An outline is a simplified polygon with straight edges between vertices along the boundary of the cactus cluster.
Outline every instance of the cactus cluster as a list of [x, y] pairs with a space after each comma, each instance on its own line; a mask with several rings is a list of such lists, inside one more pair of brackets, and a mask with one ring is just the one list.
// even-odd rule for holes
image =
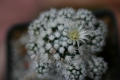
[[102, 74], [106, 71], [107, 67], [107, 63], [102, 58], [95, 55], [96, 53], [101, 51], [103, 46], [105, 45], [105, 39], [107, 31], [107, 27], [106, 27], [105, 23], [100, 20], [96, 19], [96, 18], [92, 13], [91, 11], [83, 9], [78, 9], [77, 11], [71, 8], [64, 8], [59, 10], [55, 9], [52, 9], [48, 11], [41, 13], [38, 18], [33, 21], [29, 26], [28, 32], [29, 34], [30, 39], [28, 45], [27, 43], [28, 53], [32, 56], [30, 57], [36, 61], [36, 70], [39, 74], [39, 78], [40, 76], [42, 78], [53, 74], [54, 75], [63, 77], [66, 80], [83, 80], [87, 76], [95, 80], [99, 80], [100, 79]]

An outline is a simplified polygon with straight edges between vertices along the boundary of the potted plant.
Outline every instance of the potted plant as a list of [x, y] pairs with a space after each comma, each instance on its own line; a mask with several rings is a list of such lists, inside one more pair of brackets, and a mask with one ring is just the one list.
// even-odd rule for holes
[[[106, 71], [107, 65], [106, 65], [108, 62], [108, 70], [115, 69], [113, 68], [117, 67], [118, 63], [115, 63], [115, 67], [110, 66], [112, 62], [111, 63], [110, 59], [114, 59], [109, 57], [114, 54], [112, 53], [114, 52], [109, 52], [112, 54], [108, 54], [110, 46], [109, 45], [113, 44], [112, 39], [111, 35], [115, 35], [114, 34], [114, 31], [109, 32], [109, 29], [108, 32], [112, 34], [108, 34], [106, 41], [106, 45], [108, 45], [104, 47], [102, 52], [98, 52], [103, 49], [101, 48], [105, 45], [104, 44], [106, 33], [107, 31], [106, 26], [103, 22], [95, 18], [95, 17], [90, 11], [82, 9], [78, 10], [78, 12], [70, 8], [66, 8], [64, 9], [58, 10], [58, 11], [54, 9], [50, 10], [51, 11], [43, 12], [40, 16], [40, 17], [30, 24], [29, 27], [30, 41], [27, 46], [29, 50], [28, 52], [35, 61], [36, 63], [36, 70], [39, 74], [38, 75], [39, 77], [43, 77], [47, 75], [47, 77], [52, 74], [54, 75], [54, 77], [48, 77], [56, 79], [55, 76], [60, 79], [72, 80], [76, 80], [89, 79], [85, 77], [87, 76], [95, 80], [100, 79], [101, 74]], [[109, 13], [112, 19], [113, 17], [110, 12], [104, 11], [98, 11], [94, 14], [98, 17], [102, 17], [106, 15], [106, 13], [108, 17]], [[110, 80], [109, 77], [105, 77], [110, 75], [115, 72], [113, 71], [112, 70], [109, 74], [107, 70], [107, 74], [103, 75], [105, 79], [109, 79]], [[118, 54], [118, 46], [116, 45], [112, 45], [116, 47], [117, 47], [117, 48], [112, 51], [117, 51], [115, 56], [118, 60]], [[106, 62], [105, 63], [101, 57], [104, 57]], [[96, 36], [100, 38], [97, 40]], [[59, 16], [57, 15], [54, 14], [59, 14]], [[98, 45], [97, 43], [99, 43], [99, 47]], [[51, 73], [48, 75], [46, 74]], [[113, 23], [115, 26], [114, 22]]]

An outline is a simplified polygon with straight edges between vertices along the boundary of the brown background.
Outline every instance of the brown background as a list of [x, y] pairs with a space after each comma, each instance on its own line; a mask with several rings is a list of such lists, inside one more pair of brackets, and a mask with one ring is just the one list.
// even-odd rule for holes
[[57, 8], [63, 7], [67, 7], [71, 6], [71, 7], [73, 6], [77, 8], [87, 8], [102, 7], [110, 9], [113, 11], [116, 17], [118, 25], [119, 37], [120, 35], [120, 0], [0, 0], [0, 80], [4, 80], [5, 71], [6, 69], [5, 65], [6, 61], [6, 35], [8, 31], [12, 26], [13, 25], [19, 23], [27, 22], [31, 21], [37, 17], [39, 13], [40, 12], [44, 10], [46, 10], [52, 7], [59, 7]]

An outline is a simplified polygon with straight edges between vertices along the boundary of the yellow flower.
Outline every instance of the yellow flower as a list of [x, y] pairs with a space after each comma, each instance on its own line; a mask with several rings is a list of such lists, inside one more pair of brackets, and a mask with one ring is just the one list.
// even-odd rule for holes
[[79, 48], [79, 43], [82, 42], [86, 43], [85, 42], [85, 40], [88, 40], [87, 36], [89, 33], [89, 31], [84, 29], [83, 30], [83, 25], [79, 27], [74, 26], [76, 27], [70, 27], [68, 31], [67, 30], [67, 35], [69, 39], [73, 42], [73, 46], [74, 44], [75, 46], [76, 42]]
[[76, 41], [79, 39], [79, 34], [78, 30], [73, 30], [69, 32], [68, 31], [68, 35], [71, 40]]

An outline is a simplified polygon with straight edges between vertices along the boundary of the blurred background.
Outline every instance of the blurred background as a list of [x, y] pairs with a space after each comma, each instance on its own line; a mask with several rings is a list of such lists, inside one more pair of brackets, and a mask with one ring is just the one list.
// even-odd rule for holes
[[51, 8], [59, 8], [68, 7], [79, 8], [96, 9], [101, 8], [110, 9], [115, 15], [118, 27], [119, 37], [120, 39], [120, 0], [0, 0], [0, 80], [4, 80], [5, 79], [6, 65], [6, 58], [7, 54], [6, 47], [6, 38], [8, 31], [14, 26], [12, 25], [23, 23], [29, 22], [36, 18], [40, 12], [47, 10]]

